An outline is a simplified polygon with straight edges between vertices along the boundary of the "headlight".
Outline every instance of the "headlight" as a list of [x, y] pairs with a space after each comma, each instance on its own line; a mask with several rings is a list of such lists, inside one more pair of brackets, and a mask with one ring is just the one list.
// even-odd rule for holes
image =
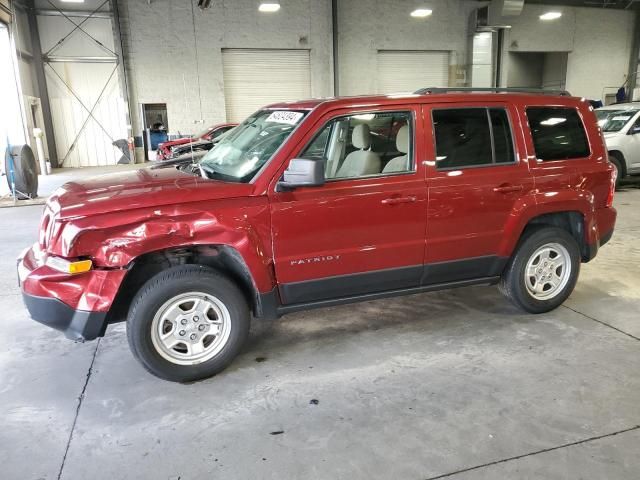
[[60, 272], [73, 275], [88, 272], [92, 267], [92, 260], [84, 259], [86, 260], [69, 260], [59, 257], [53, 256], [49, 256], [46, 261], [47, 266]]

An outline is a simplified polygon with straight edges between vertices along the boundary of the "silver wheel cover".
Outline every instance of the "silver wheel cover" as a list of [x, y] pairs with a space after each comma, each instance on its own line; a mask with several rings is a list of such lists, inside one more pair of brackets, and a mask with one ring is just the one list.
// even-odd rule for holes
[[229, 311], [222, 301], [212, 295], [201, 292], [189, 292], [172, 297], [168, 300], [158, 309], [151, 323], [151, 337], [154, 348], [160, 356], [172, 363], [180, 365], [196, 365], [207, 361], [219, 354], [228, 342], [231, 330], [231, 321]]
[[527, 262], [524, 274], [525, 285], [528, 293], [534, 298], [538, 300], [549, 300], [560, 294], [566, 286], [570, 278], [572, 269], [571, 258], [567, 249], [562, 245], [558, 243], [548, 243], [538, 248], [531, 256]]

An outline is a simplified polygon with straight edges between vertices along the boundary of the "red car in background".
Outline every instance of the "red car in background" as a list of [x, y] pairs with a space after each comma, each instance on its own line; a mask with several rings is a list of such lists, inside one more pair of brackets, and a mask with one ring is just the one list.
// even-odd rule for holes
[[213, 141], [221, 135], [238, 125], [233, 123], [225, 123], [223, 124], [219, 124], [212, 126], [201, 132], [191, 137], [187, 137], [160, 143], [157, 150], [157, 160], [160, 161], [165, 160], [171, 157], [171, 153], [172, 147], [202, 140]]

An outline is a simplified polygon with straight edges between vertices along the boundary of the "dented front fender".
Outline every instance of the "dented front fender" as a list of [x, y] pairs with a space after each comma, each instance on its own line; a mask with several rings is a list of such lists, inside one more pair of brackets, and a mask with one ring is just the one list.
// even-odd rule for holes
[[125, 268], [140, 255], [173, 248], [203, 245], [222, 245], [232, 247], [242, 256], [259, 291], [264, 292], [271, 290], [275, 283], [272, 272], [272, 254], [270, 238], [270, 217], [267, 197], [249, 197], [241, 199], [228, 199], [182, 203], [154, 208], [140, 208], [128, 211], [111, 212], [99, 215], [76, 218], [65, 223], [58, 237], [52, 241], [50, 248], [65, 257], [90, 256], [97, 268]]

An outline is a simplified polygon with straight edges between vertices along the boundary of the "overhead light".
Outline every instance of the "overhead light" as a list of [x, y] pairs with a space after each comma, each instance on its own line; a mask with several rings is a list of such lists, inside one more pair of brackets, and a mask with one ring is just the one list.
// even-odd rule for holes
[[59, 0], [63, 3], [84, 3], [84, 0]]
[[280, 7], [280, 3], [270, 2], [268, 3], [261, 3], [259, 6], [259, 10], [260, 12], [271, 13], [279, 11]]
[[559, 18], [563, 15], [561, 14], [563, 13], [555, 11], [551, 11], [543, 14], [538, 17], [542, 20], [554, 20]]
[[553, 126], [566, 122], [566, 118], [551, 117], [549, 118], [544, 120], [540, 122], [540, 125], [549, 126]]
[[410, 13], [411, 17], [418, 18], [423, 18], [431, 15], [432, 14], [432, 10], [431, 9], [423, 8], [419, 8], [417, 9], [416, 9]]

